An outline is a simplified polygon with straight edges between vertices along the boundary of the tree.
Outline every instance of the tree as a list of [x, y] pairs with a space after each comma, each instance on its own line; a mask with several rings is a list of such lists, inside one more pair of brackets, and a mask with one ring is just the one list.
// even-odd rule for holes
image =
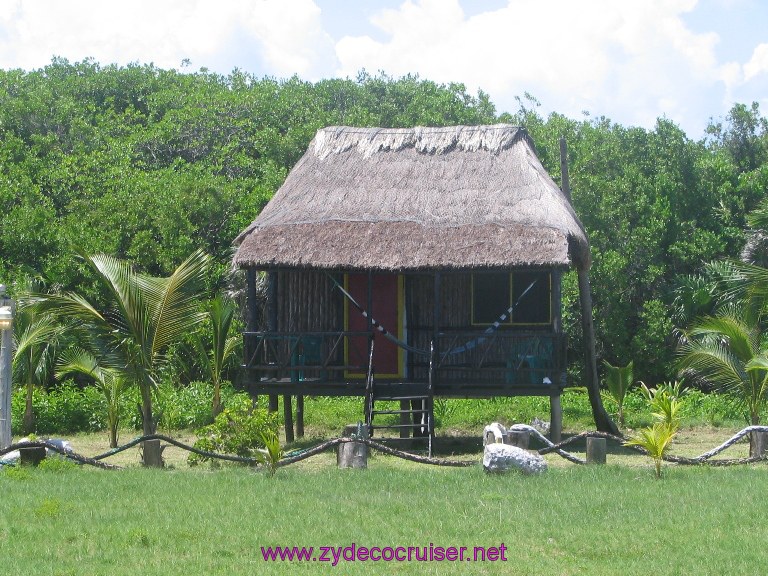
[[71, 347], [60, 355], [56, 373], [57, 378], [62, 378], [73, 374], [77, 374], [85, 376], [93, 381], [96, 387], [104, 397], [107, 407], [107, 419], [110, 447], [115, 449], [118, 445], [118, 430], [120, 419], [120, 399], [131, 384], [122, 372], [114, 368], [105, 368], [101, 366], [95, 356], [91, 353], [78, 347]]
[[214, 418], [222, 411], [223, 407], [221, 401], [221, 386], [224, 374], [242, 340], [239, 334], [229, 335], [236, 310], [234, 302], [219, 294], [209, 304], [207, 314], [211, 328], [211, 346], [208, 350], [199, 331], [192, 336], [197, 359], [203, 364], [202, 368], [209, 376], [213, 385], [212, 414]]
[[12, 364], [14, 379], [25, 387], [25, 409], [22, 422], [23, 434], [34, 433], [33, 393], [35, 387], [44, 384], [52, 373], [55, 355], [62, 333], [62, 328], [54, 317], [41, 311], [28, 297], [22, 295], [19, 299], [18, 313], [14, 325], [15, 353]]
[[678, 365], [683, 376], [712, 389], [732, 394], [745, 404], [750, 425], [760, 424], [760, 416], [768, 389], [768, 343], [758, 316], [743, 305], [728, 305], [716, 315], [703, 318], [688, 332], [679, 352], [680, 356]]
[[619, 426], [624, 426], [625, 421], [624, 416], [623, 405], [626, 394], [634, 383], [633, 368], [633, 363], [631, 360], [628, 365], [623, 367], [619, 366], [614, 366], [604, 360], [603, 364], [606, 370], [605, 377], [606, 386], [611, 395], [617, 403], [618, 411], [618, 420]]
[[167, 361], [166, 351], [206, 317], [200, 309], [198, 299], [201, 293], [200, 287], [211, 260], [203, 251], [196, 251], [180, 264], [169, 277], [153, 277], [135, 272], [129, 263], [106, 255], [82, 256], [109, 294], [110, 309], [102, 314], [90, 301], [75, 293], [47, 296], [45, 300], [47, 306], [62, 316], [79, 320], [88, 332], [87, 346], [102, 368], [118, 371], [121, 376], [139, 387], [144, 435], [154, 434], [156, 426], [152, 410], [152, 392]]

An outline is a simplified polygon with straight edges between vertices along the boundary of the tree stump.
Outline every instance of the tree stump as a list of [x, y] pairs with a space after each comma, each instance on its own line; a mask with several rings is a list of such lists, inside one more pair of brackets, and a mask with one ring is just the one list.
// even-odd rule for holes
[[591, 437], [587, 437], [586, 444], [586, 460], [588, 464], [606, 464], [606, 459], [607, 444], [605, 438]]

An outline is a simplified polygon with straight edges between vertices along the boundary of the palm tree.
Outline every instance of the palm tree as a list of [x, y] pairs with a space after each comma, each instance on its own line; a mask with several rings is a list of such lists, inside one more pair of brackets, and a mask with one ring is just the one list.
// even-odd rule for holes
[[18, 313], [16, 324], [18, 328], [14, 330], [15, 342], [15, 353], [12, 363], [13, 367], [14, 379], [25, 387], [25, 409], [22, 421], [22, 429], [24, 434], [34, 433], [35, 423], [33, 408], [33, 393], [35, 388], [44, 384], [52, 372], [55, 354], [61, 330], [55, 319], [48, 316], [38, 316], [29, 308]]
[[200, 288], [211, 258], [199, 250], [190, 255], [169, 277], [158, 278], [135, 272], [129, 263], [107, 255], [82, 256], [109, 293], [111, 309], [103, 314], [83, 296], [74, 293], [46, 296], [43, 302], [62, 316], [77, 319], [89, 334], [86, 346], [102, 368], [118, 371], [122, 378], [139, 386], [144, 435], [154, 434], [156, 426], [152, 410], [152, 392], [157, 383], [162, 368], [167, 362], [166, 353], [171, 345], [179, 341], [181, 337], [206, 317], [199, 307]]
[[235, 303], [219, 294], [211, 301], [208, 311], [208, 315], [211, 322], [212, 332], [212, 346], [209, 354], [202, 347], [202, 339], [197, 336], [196, 341], [199, 345], [200, 357], [204, 359], [205, 365], [210, 375], [213, 387], [212, 411], [214, 418], [222, 411], [222, 407], [220, 391], [223, 373], [241, 341], [238, 335], [229, 336], [230, 329], [236, 310]]
[[227, 370], [231, 367], [242, 340], [238, 334], [230, 335], [237, 307], [233, 301], [222, 294], [218, 294], [209, 303], [206, 309], [206, 326], [195, 332], [175, 350], [174, 357], [176, 373], [181, 380], [208, 380], [213, 384], [212, 407], [212, 418], [216, 417], [223, 409], [221, 398], [221, 387]]
[[625, 422], [623, 407], [624, 400], [628, 391], [634, 383], [633, 368], [633, 361], [630, 361], [626, 367], [614, 366], [604, 360], [603, 363], [606, 369], [605, 378], [606, 387], [618, 406], [618, 416], [619, 426], [624, 426]]
[[689, 331], [679, 351], [680, 357], [678, 366], [683, 374], [712, 389], [733, 394], [745, 404], [751, 425], [758, 425], [768, 386], [768, 346], [759, 317], [744, 306], [729, 305], [716, 315], [703, 318]]
[[15, 352], [12, 363], [13, 379], [25, 387], [25, 409], [22, 421], [23, 434], [34, 433], [35, 423], [33, 408], [33, 394], [35, 387], [43, 385], [48, 381], [53, 372], [54, 359], [63, 331], [56, 318], [39, 309], [31, 295], [35, 285], [31, 284], [18, 296], [18, 312], [14, 327], [14, 344]]
[[122, 372], [116, 369], [103, 367], [92, 353], [75, 346], [67, 350], [61, 354], [57, 365], [56, 377], [59, 379], [72, 374], [80, 374], [92, 379], [96, 388], [101, 392], [105, 399], [107, 406], [107, 421], [109, 432], [110, 447], [115, 449], [118, 445], [118, 430], [120, 419], [120, 399], [130, 384]]

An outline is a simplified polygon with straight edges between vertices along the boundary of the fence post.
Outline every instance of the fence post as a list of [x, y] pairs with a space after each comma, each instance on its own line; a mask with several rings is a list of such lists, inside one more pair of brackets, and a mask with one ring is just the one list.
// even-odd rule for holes
[[[367, 468], [368, 450], [368, 446], [362, 442], [347, 442], [338, 445], [337, 458], [337, 464], [339, 468]], [[358, 425], [346, 425], [343, 432], [343, 437], [348, 438], [357, 433]], [[364, 436], [367, 436], [367, 426], [361, 426]]]
[[606, 464], [606, 456], [607, 444], [605, 438], [593, 437], [587, 437], [586, 444], [586, 459], [588, 464]]
[[768, 444], [768, 433], [759, 431], [751, 431], [750, 446], [750, 457], [764, 457], [766, 454], [766, 448]]

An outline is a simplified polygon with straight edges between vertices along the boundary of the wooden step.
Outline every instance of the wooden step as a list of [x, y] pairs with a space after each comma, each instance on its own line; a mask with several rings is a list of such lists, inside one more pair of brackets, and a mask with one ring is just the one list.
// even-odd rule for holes
[[382, 415], [391, 414], [426, 414], [428, 411], [425, 409], [412, 409], [410, 410], [374, 410], [371, 412], [373, 415], [377, 415], [382, 414]]

